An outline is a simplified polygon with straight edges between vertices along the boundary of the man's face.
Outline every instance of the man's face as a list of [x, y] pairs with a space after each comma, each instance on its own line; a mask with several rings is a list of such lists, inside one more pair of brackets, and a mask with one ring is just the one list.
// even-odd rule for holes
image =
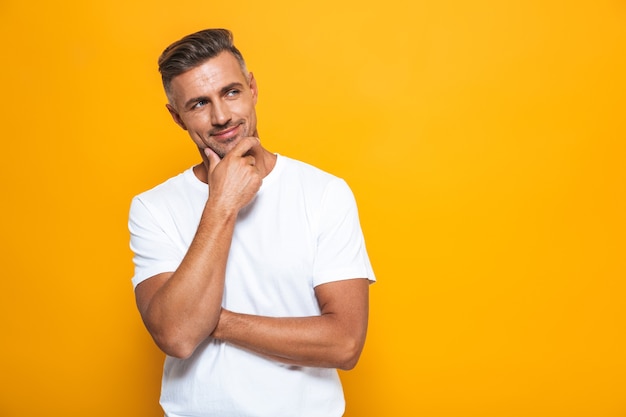
[[166, 105], [177, 124], [187, 131], [194, 142], [200, 149], [209, 147], [222, 158], [244, 137], [257, 135], [255, 106], [257, 101], [257, 92], [256, 83], [251, 73], [247, 76], [244, 75], [237, 59], [230, 52], [222, 52], [217, 56], [190, 70], [173, 78], [171, 84], [171, 104]]

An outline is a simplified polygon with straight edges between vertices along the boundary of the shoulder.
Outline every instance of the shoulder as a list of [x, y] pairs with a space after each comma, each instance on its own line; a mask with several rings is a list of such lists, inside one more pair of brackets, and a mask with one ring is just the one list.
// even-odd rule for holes
[[177, 195], [186, 193], [194, 185], [192, 184], [193, 178], [193, 172], [192, 168], [188, 168], [188, 169], [145, 191], [138, 194], [133, 198], [133, 202], [140, 201], [146, 203], [154, 203], [165, 200], [170, 200]]
[[321, 176], [328, 176], [333, 177], [335, 176], [313, 165], [293, 158], [278, 154], [278, 163], [283, 165], [284, 169], [292, 171], [299, 171], [307, 174]]
[[299, 198], [306, 202], [307, 206], [323, 210], [337, 211], [341, 211], [355, 205], [354, 194], [345, 180], [337, 176], [312, 165], [304, 162], [283, 156], [279, 156], [277, 166], [279, 171], [277, 174], [276, 182], [280, 184], [280, 189], [287, 194], [295, 198]]
[[172, 177], [158, 185], [137, 195], [131, 200], [130, 213], [131, 218], [144, 217], [147, 215], [159, 217], [177, 217], [190, 215], [189, 211], [194, 209], [206, 199], [208, 194], [207, 187], [196, 178], [191, 167], [176, 176]]
[[309, 186], [320, 186], [324, 188], [330, 185], [330, 184], [339, 183], [345, 184], [345, 181], [341, 178], [337, 176], [308, 163], [281, 155], [279, 155], [279, 165], [282, 179], [288, 178], [296, 180], [304, 183]]

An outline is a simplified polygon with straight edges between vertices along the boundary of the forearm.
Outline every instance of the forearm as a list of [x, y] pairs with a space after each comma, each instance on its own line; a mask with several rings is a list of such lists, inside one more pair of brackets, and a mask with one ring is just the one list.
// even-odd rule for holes
[[172, 273], [151, 297], [142, 315], [148, 329], [161, 349], [171, 356], [186, 357], [192, 353], [196, 346], [209, 336], [213, 331], [219, 318], [224, 287], [225, 268], [231, 241], [236, 215], [229, 215], [207, 204], [194, 239], [176, 272]]
[[345, 368], [349, 367], [350, 358], [354, 356], [356, 351], [360, 351], [362, 345], [351, 336], [332, 315], [291, 318], [280, 318], [257, 316], [235, 313], [223, 309], [218, 325], [212, 336], [216, 338], [253, 351], [276, 360], [294, 365], [337, 368]]
[[[222, 340], [282, 362], [294, 365], [350, 369], [356, 365], [365, 341], [368, 316], [368, 281], [363, 279], [355, 279], [321, 286], [316, 289], [321, 308], [321, 315], [308, 317], [267, 317], [235, 313], [227, 310], [222, 310], [218, 324], [212, 337]], [[341, 299], [335, 296], [343, 293]]]

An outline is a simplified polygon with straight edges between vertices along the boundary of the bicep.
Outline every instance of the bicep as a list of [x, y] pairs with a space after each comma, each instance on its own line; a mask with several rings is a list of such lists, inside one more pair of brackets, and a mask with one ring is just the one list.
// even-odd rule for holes
[[332, 316], [341, 329], [344, 334], [350, 334], [364, 342], [367, 329], [369, 306], [369, 289], [370, 281], [365, 278], [357, 278], [331, 282], [319, 285], [315, 289], [315, 293], [321, 312], [322, 316]]
[[158, 274], [139, 283], [135, 289], [135, 297], [137, 306], [140, 313], [144, 320], [151, 302], [155, 295], [165, 284], [174, 272], [166, 272]]

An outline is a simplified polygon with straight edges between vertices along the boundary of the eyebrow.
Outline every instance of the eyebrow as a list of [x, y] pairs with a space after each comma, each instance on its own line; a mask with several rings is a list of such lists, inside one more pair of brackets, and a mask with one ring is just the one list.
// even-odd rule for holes
[[[220, 94], [225, 94], [229, 91], [235, 88], [243, 89], [243, 84], [240, 82], [233, 82], [228, 84], [220, 89]], [[190, 99], [185, 102], [184, 107], [187, 108], [192, 105], [201, 101], [210, 101], [210, 98], [207, 96], [199, 96]]]

